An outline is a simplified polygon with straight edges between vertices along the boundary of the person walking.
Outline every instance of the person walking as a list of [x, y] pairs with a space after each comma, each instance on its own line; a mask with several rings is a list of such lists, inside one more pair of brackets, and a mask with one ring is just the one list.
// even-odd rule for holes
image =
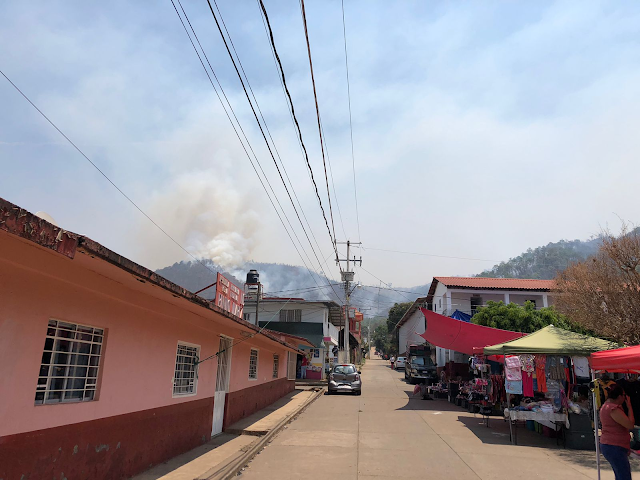
[[[614, 384], [607, 388], [608, 392], [607, 400], [603, 404], [600, 410], [600, 419], [602, 427], [602, 434], [600, 438], [600, 446], [602, 454], [611, 465], [615, 475], [615, 480], [632, 480], [629, 460], [630, 450], [630, 430], [634, 428], [635, 420], [629, 397], [625, 393], [621, 386]], [[628, 416], [624, 412], [622, 406], [625, 402], [628, 408]]]
[[395, 356], [392, 355], [391, 360], [390, 358], [391, 368], [394, 369], [396, 368], [394, 366], [395, 362]]

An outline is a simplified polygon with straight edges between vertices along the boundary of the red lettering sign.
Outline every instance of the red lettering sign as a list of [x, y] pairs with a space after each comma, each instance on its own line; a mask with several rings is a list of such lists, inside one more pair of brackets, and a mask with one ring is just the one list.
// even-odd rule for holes
[[242, 290], [219, 273], [217, 273], [216, 296], [216, 305], [226, 311], [240, 318], [243, 318], [244, 298], [244, 291]]

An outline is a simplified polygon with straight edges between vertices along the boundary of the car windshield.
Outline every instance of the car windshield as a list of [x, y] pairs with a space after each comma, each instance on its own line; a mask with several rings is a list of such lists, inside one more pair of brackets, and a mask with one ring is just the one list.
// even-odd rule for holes
[[352, 374], [356, 372], [356, 370], [354, 366], [350, 365], [337, 365], [339, 366], [335, 366], [333, 372], [339, 374]]
[[411, 361], [412, 364], [422, 366], [433, 366], [433, 363], [430, 357], [413, 357]]

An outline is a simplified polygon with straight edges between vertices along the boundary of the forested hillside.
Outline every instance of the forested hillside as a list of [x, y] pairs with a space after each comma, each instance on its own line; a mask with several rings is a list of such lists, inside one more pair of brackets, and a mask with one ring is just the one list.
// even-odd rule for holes
[[559, 271], [565, 270], [570, 263], [581, 261], [596, 253], [600, 242], [600, 238], [595, 238], [585, 241], [575, 240], [571, 241], [563, 240], [533, 249], [529, 249], [522, 254], [499, 264], [488, 270], [484, 271], [477, 276], [481, 277], [518, 278], [547, 279], [553, 279]]

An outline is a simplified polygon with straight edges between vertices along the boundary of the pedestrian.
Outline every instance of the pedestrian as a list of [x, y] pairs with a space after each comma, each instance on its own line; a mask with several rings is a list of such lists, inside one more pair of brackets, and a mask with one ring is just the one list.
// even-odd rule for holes
[[[635, 420], [629, 397], [625, 393], [621, 386], [614, 384], [607, 388], [608, 394], [607, 400], [603, 404], [600, 410], [600, 419], [602, 426], [602, 434], [600, 438], [600, 446], [603, 455], [611, 465], [615, 475], [615, 480], [632, 480], [629, 460], [630, 450], [630, 430], [634, 428]], [[622, 406], [625, 402], [628, 408], [628, 416], [624, 413]]]
[[393, 368], [394, 370], [395, 359], [396, 358], [392, 355], [390, 361], [392, 370]]

